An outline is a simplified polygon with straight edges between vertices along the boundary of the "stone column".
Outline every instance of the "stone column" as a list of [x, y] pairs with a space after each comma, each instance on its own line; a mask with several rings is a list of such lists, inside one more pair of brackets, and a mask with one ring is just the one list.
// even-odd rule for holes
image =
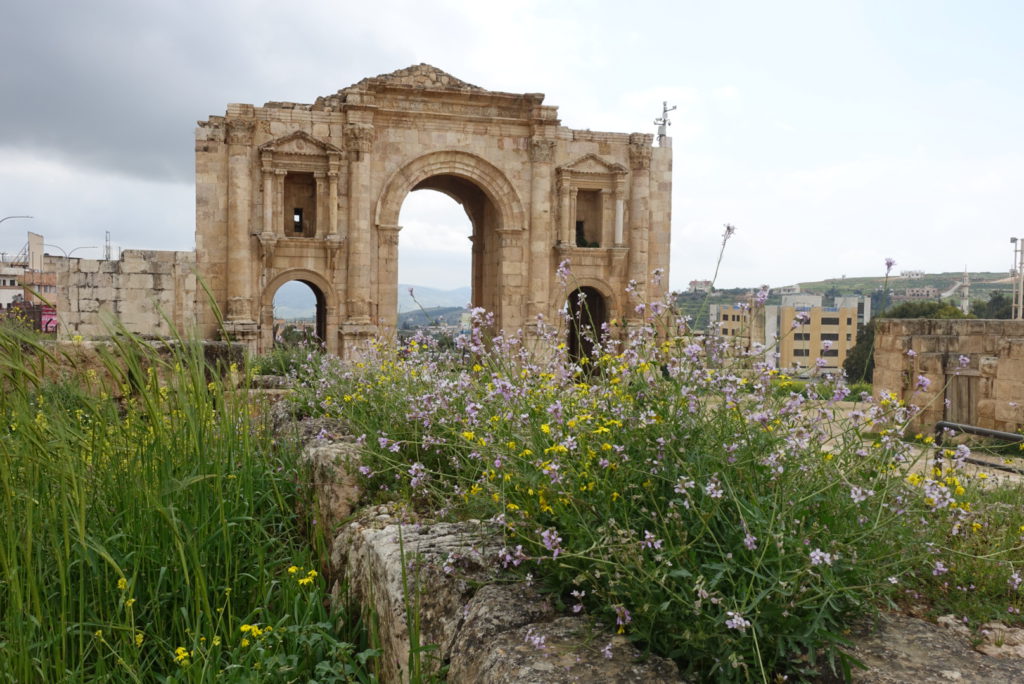
[[338, 293], [343, 292], [344, 288], [339, 285], [336, 270], [340, 263], [338, 258], [343, 240], [339, 232], [338, 189], [338, 182], [340, 161], [334, 154], [329, 158], [328, 183], [328, 233], [326, 237], [327, 243], [327, 274]]
[[559, 187], [559, 210], [560, 226], [558, 239], [562, 246], [567, 248], [574, 245], [573, 232], [571, 224], [572, 212], [570, 205], [570, 185], [567, 178], [561, 177]]
[[329, 160], [328, 179], [328, 219], [329, 223], [328, 232], [328, 236], [334, 235], [338, 235], [338, 183], [340, 160], [336, 158], [333, 154]]
[[272, 158], [265, 152], [262, 162], [263, 194], [263, 220], [262, 233], [269, 235], [275, 232], [274, 221], [274, 207], [275, 203], [274, 188], [274, 172], [272, 166]]
[[377, 225], [379, 251], [377, 263], [378, 289], [378, 301], [380, 306], [379, 325], [387, 330], [389, 334], [394, 332], [397, 325], [397, 290], [398, 268], [398, 248], [401, 226], [393, 225]]
[[614, 221], [614, 247], [624, 247], [624, 181], [621, 177], [616, 179], [614, 193], [615, 214]]
[[612, 221], [613, 221], [614, 204], [611, 200], [611, 191], [606, 188], [599, 189], [601, 223], [600, 226], [600, 233], [597, 238], [601, 248], [605, 248], [609, 247], [609, 240], [614, 238], [611, 234]]
[[349, 245], [346, 292], [346, 303], [348, 322], [361, 325], [369, 324], [370, 272], [371, 225], [370, 220], [371, 201], [370, 192], [370, 152], [372, 148], [373, 126], [368, 124], [348, 124], [346, 131], [346, 141], [349, 154], [349, 218], [348, 241]]
[[649, 209], [651, 146], [647, 135], [633, 133], [630, 137], [629, 151], [631, 174], [630, 201], [630, 228], [629, 245], [630, 249], [628, 279], [637, 281], [639, 292], [644, 292], [649, 275], [648, 270], [648, 234], [650, 222]]
[[327, 174], [323, 171], [314, 171], [314, 177], [316, 186], [315, 193], [315, 223], [313, 227], [313, 236], [319, 239], [323, 239], [328, 231], [324, 229], [329, 222], [328, 209], [326, 205], [327, 201]]
[[272, 221], [272, 231], [276, 234], [282, 234], [286, 223], [286, 209], [284, 205], [284, 191], [285, 179], [287, 175], [287, 170], [277, 168], [274, 172], [274, 197]]
[[523, 258], [522, 241], [523, 229], [517, 228], [503, 228], [496, 231], [500, 243], [498, 257], [498, 278], [499, 306], [495, 314], [496, 320], [501, 328], [511, 335], [521, 328], [523, 323], [523, 297], [525, 284], [524, 279], [526, 263]]
[[569, 193], [567, 229], [568, 227], [568, 237], [567, 244], [571, 247], [576, 247], [576, 231], [575, 229], [577, 217], [577, 210], [578, 188], [571, 187]]
[[252, 195], [251, 160], [250, 150], [255, 121], [248, 119], [232, 119], [227, 122], [228, 154], [228, 198], [227, 301], [228, 307], [227, 320], [234, 322], [253, 322], [251, 268], [252, 253], [250, 235], [251, 231], [250, 220]]
[[550, 283], [552, 267], [551, 260], [553, 242], [557, 238], [551, 214], [551, 173], [556, 141], [534, 138], [531, 142], [532, 181], [531, 185], [529, 249], [530, 253], [529, 270], [529, 297], [528, 314], [533, 322], [538, 314], [549, 315], [548, 306]]

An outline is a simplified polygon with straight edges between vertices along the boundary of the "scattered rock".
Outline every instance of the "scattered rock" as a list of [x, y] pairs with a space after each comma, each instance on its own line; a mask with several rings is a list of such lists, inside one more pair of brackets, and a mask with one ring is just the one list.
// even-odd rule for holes
[[254, 389], [288, 389], [293, 386], [294, 380], [285, 376], [271, 375], [256, 375], [252, 377], [251, 386]]
[[853, 670], [853, 681], [866, 684], [898, 684], [952, 681], [970, 684], [1024, 682], [1024, 661], [989, 657], [973, 649], [969, 634], [956, 627], [956, 620], [948, 616], [937, 625], [918, 618], [894, 614], [883, 614], [875, 621], [862, 623], [851, 638], [854, 645], [849, 653], [868, 666], [867, 670]]
[[[551, 607], [531, 588], [521, 583], [501, 585], [495, 561], [500, 549], [500, 529], [481, 522], [433, 523], [403, 522], [395, 512], [379, 507], [365, 511], [341, 530], [333, 542], [331, 572], [345, 579], [351, 599], [372, 610], [377, 619], [382, 656], [379, 662], [382, 682], [410, 682], [410, 654], [417, 645], [432, 645], [431, 650], [420, 653], [421, 672], [437, 672], [447, 663], [449, 681], [478, 683], [581, 682], [679, 682], [679, 674], [673, 662], [655, 657], [644, 660], [628, 642], [600, 636], [591, 621], [581, 617], [556, 617]], [[611, 642], [606, 654], [601, 648]]]
[[358, 478], [349, 473], [349, 464], [358, 457], [358, 446], [352, 442], [334, 442], [315, 439], [308, 441], [299, 461], [307, 470], [309, 481], [315, 492], [314, 503], [315, 508], [314, 515], [324, 529], [333, 532], [338, 526], [352, 515], [360, 501], [362, 493], [358, 483]]
[[[982, 625], [979, 631], [983, 640], [975, 649], [984, 654], [995, 657], [1021, 659], [1020, 661], [1024, 666], [1024, 629], [1009, 627], [1000, 622], [989, 622]], [[1024, 681], [1023, 675], [1021, 681]]]

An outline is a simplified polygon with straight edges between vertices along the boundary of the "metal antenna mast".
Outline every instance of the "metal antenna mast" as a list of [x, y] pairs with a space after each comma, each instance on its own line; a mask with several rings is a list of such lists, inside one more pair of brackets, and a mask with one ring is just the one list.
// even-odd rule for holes
[[111, 252], [110, 231], [108, 230], [105, 234], [104, 259], [108, 261], [111, 260]]
[[668, 117], [669, 113], [677, 109], [677, 106], [668, 107], [667, 101], [663, 101], [663, 107], [662, 116], [654, 120], [654, 124], [658, 126], [658, 133], [657, 135], [659, 147], [663, 145], [664, 141], [667, 137], [667, 127], [671, 125], [671, 122]]

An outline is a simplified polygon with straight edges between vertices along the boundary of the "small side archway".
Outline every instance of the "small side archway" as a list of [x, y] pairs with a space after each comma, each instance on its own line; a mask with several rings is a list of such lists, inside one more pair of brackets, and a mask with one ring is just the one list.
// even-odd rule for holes
[[261, 320], [261, 331], [260, 350], [269, 351], [274, 345], [274, 297], [280, 287], [289, 282], [298, 281], [308, 286], [316, 299], [315, 334], [327, 352], [336, 354], [338, 350], [338, 298], [335, 290], [328, 280], [318, 273], [303, 269], [292, 269], [279, 274], [267, 284], [262, 293], [260, 310]]
[[585, 357], [593, 359], [595, 355], [595, 347], [605, 334], [611, 320], [612, 302], [610, 295], [594, 284], [585, 284], [581, 283], [568, 293], [566, 304], [568, 315], [567, 346], [569, 355], [572, 360], [577, 361]]

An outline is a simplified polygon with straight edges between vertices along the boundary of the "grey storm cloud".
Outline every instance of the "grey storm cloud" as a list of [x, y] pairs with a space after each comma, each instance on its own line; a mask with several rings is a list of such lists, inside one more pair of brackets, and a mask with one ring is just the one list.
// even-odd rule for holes
[[[224, 111], [227, 102], [261, 103], [282, 98], [308, 102], [361, 78], [361, 63], [381, 63], [382, 51], [348, 22], [311, 29], [289, 22], [285, 8], [251, 3], [123, 2], [104, 0], [89, 2], [36, 1], [8, 3], [0, 27], [0, 52], [5, 66], [0, 71], [0, 147], [51, 155], [67, 163], [148, 179], [177, 182], [190, 182], [193, 164], [193, 131], [196, 121]], [[335, 69], [310, 68], [319, 55]], [[324, 83], [324, 72], [340, 76], [338, 83]], [[339, 51], [360, 59], [339, 59]]]

